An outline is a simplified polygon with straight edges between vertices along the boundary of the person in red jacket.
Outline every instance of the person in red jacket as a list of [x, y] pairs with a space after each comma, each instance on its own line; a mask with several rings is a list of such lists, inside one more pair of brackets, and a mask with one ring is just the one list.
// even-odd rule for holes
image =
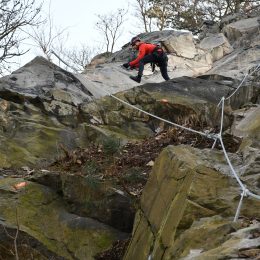
[[148, 63], [155, 63], [159, 66], [162, 77], [166, 80], [170, 79], [168, 75], [167, 68], [167, 63], [168, 59], [166, 54], [163, 50], [163, 49], [154, 44], [142, 42], [140, 38], [138, 37], [133, 37], [130, 42], [133, 48], [138, 50], [139, 52], [137, 58], [130, 62], [126, 63], [125, 62], [122, 66], [125, 68], [129, 68], [129, 67], [133, 68], [138, 67], [138, 75], [136, 76], [130, 76], [131, 79], [139, 83], [141, 82], [142, 74], [143, 76], [144, 65]]

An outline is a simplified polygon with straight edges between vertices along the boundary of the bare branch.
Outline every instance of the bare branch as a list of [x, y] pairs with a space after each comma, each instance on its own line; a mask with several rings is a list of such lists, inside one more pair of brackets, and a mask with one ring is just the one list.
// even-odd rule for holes
[[16, 206], [16, 226], [17, 226], [15, 235], [14, 240], [14, 245], [16, 260], [19, 260], [19, 257], [17, 247], [17, 242], [19, 231], [19, 227], [20, 229], [19, 225], [18, 214], [18, 210]]
[[18, 248], [17, 247], [17, 241], [19, 233], [20, 228], [19, 224], [18, 215], [18, 210], [16, 206], [16, 231], [14, 236], [10, 235], [8, 231], [7, 231], [5, 226], [2, 225], [3, 228], [7, 236], [8, 237], [13, 240], [14, 248], [14, 253], [11, 251], [12, 254], [15, 255], [15, 259], [18, 260], [19, 260]]
[[127, 11], [123, 9], [119, 9], [115, 12], [103, 15], [97, 15], [98, 19], [98, 22], [96, 23], [96, 27], [101, 33], [104, 38], [106, 46], [106, 51], [108, 54], [109, 50], [112, 54], [116, 42], [121, 35], [121, 30], [120, 30], [124, 22], [124, 18], [127, 13]]
[[44, 56], [50, 61], [52, 60], [51, 58], [52, 54], [52, 50], [54, 50], [59, 43], [61, 39], [62, 36], [67, 32], [68, 28], [68, 27], [61, 29], [54, 28], [53, 19], [50, 12], [50, 4], [49, 6], [49, 10], [48, 17], [45, 19], [46, 20], [36, 27], [32, 27], [32, 33], [29, 32], [27, 33], [30, 37], [35, 43], [37, 47], [41, 50]]
[[138, 18], [142, 20], [146, 32], [148, 31], [147, 24], [148, 18], [151, 18], [153, 22], [155, 22], [158, 30], [162, 30], [169, 27], [176, 29], [186, 29], [196, 33], [198, 32], [201, 25], [204, 20], [209, 20], [218, 21], [224, 17], [224, 16], [238, 12], [242, 12], [247, 13], [255, 7], [259, 6], [260, 1], [250, 0], [178, 0], [173, 1], [171, 0], [136, 0], [136, 7]]
[[20, 37], [19, 32], [23, 30], [29, 26], [35, 26], [40, 23], [39, 19], [39, 15], [42, 5], [36, 6], [35, 4], [35, 0], [5, 0], [0, 2], [0, 65], [0, 74], [2, 74], [5, 69], [5, 63], [13, 57], [22, 55], [27, 52], [21, 51], [19, 47], [21, 42], [25, 39]]

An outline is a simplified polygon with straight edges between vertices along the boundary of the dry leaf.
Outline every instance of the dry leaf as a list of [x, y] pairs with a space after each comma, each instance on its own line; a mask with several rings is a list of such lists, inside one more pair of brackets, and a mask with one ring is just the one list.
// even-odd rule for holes
[[148, 166], [152, 166], [150, 167], [154, 166], [154, 161], [150, 160], [152, 161], [150, 161], [145, 165]]
[[15, 184], [14, 187], [17, 191], [18, 190], [25, 187], [28, 183], [26, 182], [22, 182]]

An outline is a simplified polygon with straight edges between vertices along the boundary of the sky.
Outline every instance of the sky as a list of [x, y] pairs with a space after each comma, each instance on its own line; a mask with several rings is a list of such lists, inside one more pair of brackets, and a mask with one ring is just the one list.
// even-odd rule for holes
[[[42, 10], [47, 16], [50, 12], [54, 26], [60, 30], [66, 28], [66, 32], [69, 36], [64, 44], [67, 47], [73, 47], [80, 46], [81, 43], [90, 46], [101, 46], [101, 43], [104, 42], [99, 32], [95, 27], [95, 25], [98, 20], [97, 14], [107, 14], [110, 12], [114, 12], [120, 8], [125, 8], [128, 12], [125, 18], [126, 20], [122, 28], [123, 30], [122, 36], [119, 38], [115, 47], [115, 51], [118, 50], [133, 37], [136, 33], [140, 33], [141, 31], [136, 30], [135, 24], [137, 21], [134, 16], [133, 4], [136, 0], [129, 0], [127, 1], [119, 0], [49, 0], [36, 0], [38, 3], [44, 1]], [[38, 55], [42, 53], [36, 48], [33, 45], [28, 39], [23, 48], [28, 48], [30, 49], [27, 55], [20, 58], [20, 66], [22, 66]]]

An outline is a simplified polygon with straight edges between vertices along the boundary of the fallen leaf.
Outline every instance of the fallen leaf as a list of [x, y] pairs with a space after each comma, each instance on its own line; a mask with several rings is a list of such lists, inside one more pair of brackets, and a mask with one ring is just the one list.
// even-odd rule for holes
[[22, 182], [15, 184], [14, 187], [17, 191], [18, 190], [25, 187], [28, 183], [26, 182]]
[[152, 161], [150, 161], [145, 165], [148, 166], [152, 166], [150, 167], [154, 166], [154, 161], [150, 160]]
[[170, 102], [166, 99], [161, 99], [160, 102], [163, 103], [167, 103]]
[[82, 164], [81, 160], [78, 159], [76, 162], [77, 164], [81, 165]]
[[45, 169], [41, 169], [41, 172], [45, 172], [46, 173], [51, 171]]
[[138, 194], [134, 192], [130, 191], [129, 193], [134, 196], [137, 196]]

